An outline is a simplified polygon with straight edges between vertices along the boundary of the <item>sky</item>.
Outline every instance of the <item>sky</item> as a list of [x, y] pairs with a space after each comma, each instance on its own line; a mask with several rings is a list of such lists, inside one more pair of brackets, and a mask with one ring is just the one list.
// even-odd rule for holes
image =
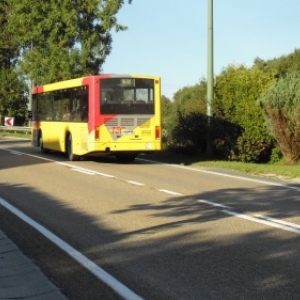
[[[209, 0], [133, 0], [131, 5], [126, 2], [117, 15], [118, 22], [129, 27], [126, 31], [113, 32], [112, 50], [102, 67], [102, 73], [125, 74], [144, 74], [160, 76], [162, 81], [162, 94], [172, 100], [174, 93], [187, 86], [195, 86], [202, 78], [207, 78], [208, 34], [208, 4]], [[300, 49], [300, 0], [212, 0], [213, 6], [214, 76], [218, 75], [230, 64], [252, 66], [256, 57], [266, 60], [275, 58], [292, 53], [296, 49]]]

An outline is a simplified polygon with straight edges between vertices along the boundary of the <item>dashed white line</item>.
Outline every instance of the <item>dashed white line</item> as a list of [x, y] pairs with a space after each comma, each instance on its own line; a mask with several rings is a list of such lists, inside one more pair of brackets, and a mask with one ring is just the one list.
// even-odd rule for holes
[[215, 207], [221, 207], [219, 208], [229, 209], [229, 207], [221, 204], [206, 200], [200, 199], [196, 201], [199, 201], [197, 202], [208, 204]]
[[300, 230], [295, 228], [279, 224], [273, 221], [266, 220], [243, 214], [228, 210], [224, 210], [222, 211], [226, 214], [240, 218], [258, 223], [260, 223], [266, 225], [283, 230], [295, 233], [299, 235], [300, 234]]
[[84, 168], [76, 167], [74, 167], [74, 166], [67, 163], [56, 162], [62, 165], [64, 165], [68, 167], [71, 167], [72, 170], [84, 173], [90, 175], [98, 175], [109, 178], [115, 178], [115, 176], [108, 174], [99, 172]]
[[200, 199], [196, 201], [200, 202], [198, 203], [204, 203], [212, 206], [215, 207], [226, 208], [220, 211], [223, 212], [223, 213], [243, 219], [254, 222], [277, 228], [283, 230], [295, 233], [300, 235], [300, 225], [299, 225], [289, 222], [265, 216], [256, 214], [256, 215], [251, 216], [233, 211], [228, 209], [230, 208], [229, 207], [221, 204], [206, 200]]
[[110, 178], [117, 178], [113, 175], [112, 175], [104, 173], [99, 172], [95, 172], [95, 174], [105, 177]]
[[258, 218], [263, 219], [274, 222], [280, 224], [291, 227], [300, 229], [300, 225], [290, 222], [285, 221], [283, 220], [277, 219], [270, 217], [257, 214], [255, 215], [254, 216]]
[[81, 169], [73, 168], [70, 170], [82, 173], [89, 175], [97, 175], [93, 172], [87, 171]]
[[164, 189], [159, 189], [160, 192], [162, 192], [173, 195], [181, 196], [183, 195], [177, 192], [172, 191]]
[[20, 154], [18, 155], [24, 155], [35, 158], [51, 162], [64, 166], [68, 167], [82, 173], [87, 172], [87, 174], [92, 173], [93, 173], [96, 175], [98, 175], [109, 178], [115, 178], [115, 176], [109, 174], [98, 172], [83, 168], [77, 167], [74, 166], [74, 165], [64, 162], [55, 161], [55, 160], [48, 158], [43, 157], [36, 155], [29, 154], [24, 152], [17, 152], [11, 149], [7, 148], [1, 148], [0, 150], [2, 150], [10, 152], [15, 152]]
[[127, 180], [126, 182], [133, 185], [140, 186], [145, 186], [145, 184], [143, 183], [138, 182], [130, 180]]
[[[295, 233], [300, 234], [300, 225], [272, 218], [259, 215], [250, 216], [232, 211], [230, 209], [228, 206], [202, 199], [199, 199], [198, 202], [207, 204], [216, 207], [223, 208], [222, 212], [233, 216], [252, 221]], [[8, 148], [6, 149], [2, 149], [10, 152], [16, 155], [22, 155], [24, 154], [33, 157], [60, 164], [69, 167], [74, 171], [81, 172], [85, 174], [92, 175], [98, 175], [103, 176], [109, 178], [117, 178], [114, 176], [109, 174], [88, 170], [90, 169], [78, 168], [74, 168], [74, 166], [68, 163], [60, 162], [50, 159], [25, 153], [12, 150]], [[300, 189], [297, 187], [291, 186], [287, 186], [283, 184], [273, 183], [268, 181], [243, 177], [239, 176], [220, 173], [217, 172], [198, 169], [193, 168], [174, 165], [168, 165], [174, 167], [183, 168], [194, 171], [212, 174], [222, 176], [241, 179], [255, 182], [264, 183], [271, 185], [279, 186], [299, 191]], [[173, 191], [165, 189], [158, 189], [158, 191], [166, 193], [171, 195], [178, 196], [182, 196], [183, 194]], [[138, 182], [130, 180], [124, 181], [133, 185], [141, 186], [145, 186], [145, 184]]]

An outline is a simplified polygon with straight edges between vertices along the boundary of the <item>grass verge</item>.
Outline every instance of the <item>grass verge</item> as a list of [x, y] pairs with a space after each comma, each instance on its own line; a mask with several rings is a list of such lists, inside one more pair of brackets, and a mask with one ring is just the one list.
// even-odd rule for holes
[[11, 131], [1, 131], [0, 133], [0, 137], [7, 137], [18, 138], [31, 139], [31, 134], [20, 133]]
[[223, 169], [241, 172], [244, 173], [269, 177], [274, 177], [282, 179], [291, 179], [300, 178], [300, 161], [292, 165], [288, 165], [281, 161], [277, 163], [271, 164], [265, 164], [247, 163], [230, 161], [208, 160], [203, 158], [175, 153], [167, 151], [163, 151], [161, 152], [148, 155], [147, 154], [147, 158], [150, 159], [166, 163], [185, 165], [197, 166], [206, 168]]

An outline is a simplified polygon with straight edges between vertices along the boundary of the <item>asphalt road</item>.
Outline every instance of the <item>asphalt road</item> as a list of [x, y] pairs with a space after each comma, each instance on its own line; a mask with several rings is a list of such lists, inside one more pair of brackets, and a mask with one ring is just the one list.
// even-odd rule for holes
[[0, 205], [0, 228], [17, 243], [20, 248], [39, 265], [43, 272], [55, 282], [70, 299], [117, 299], [122, 297], [113, 285], [120, 283], [140, 298], [149, 299], [300, 299], [300, 185], [265, 180], [257, 177], [241, 176], [237, 174], [212, 170], [154, 163], [147, 160], [137, 160], [131, 164], [117, 164], [113, 158], [93, 159], [70, 163], [64, 155], [56, 153], [42, 154], [27, 141], [19, 140], [0, 139], [0, 197], [38, 223], [75, 250], [90, 262], [94, 263], [115, 279], [109, 287], [78, 262], [29, 225]]

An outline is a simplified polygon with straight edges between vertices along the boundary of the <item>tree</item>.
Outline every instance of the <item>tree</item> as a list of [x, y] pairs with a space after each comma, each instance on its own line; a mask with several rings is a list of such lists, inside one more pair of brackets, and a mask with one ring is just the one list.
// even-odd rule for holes
[[174, 94], [174, 101], [172, 104], [172, 108], [168, 116], [168, 146], [177, 151], [199, 153], [203, 150], [203, 144], [205, 144], [206, 130], [205, 122], [206, 100], [206, 84], [205, 80], [201, 80], [199, 83], [193, 86], [185, 87]]
[[276, 71], [276, 77], [279, 78], [284, 77], [289, 73], [291, 73], [300, 69], [300, 49], [295, 49], [294, 52], [290, 53], [291, 54], [281, 56], [278, 58], [273, 58], [275, 59], [265, 61], [259, 58], [255, 58], [254, 65], [256, 66], [263, 71], [274, 70]]
[[269, 150], [272, 144], [271, 137], [264, 123], [264, 116], [262, 110], [257, 104], [257, 100], [260, 96], [274, 81], [274, 70], [262, 72], [258, 67], [248, 68], [244, 66], [231, 66], [226, 69], [216, 78], [215, 91], [215, 97], [213, 105], [213, 111], [214, 117], [236, 125], [238, 128], [242, 128], [242, 132], [236, 141], [235, 145], [230, 142], [232, 149], [230, 158], [243, 161], [260, 161], [267, 150]]
[[99, 73], [101, 67], [111, 50], [112, 38], [110, 33], [112, 29], [119, 31], [127, 28], [117, 23], [116, 15], [124, 3], [124, 0], [59, 0], [38, 1], [24, 0], [20, 1], [8, 0], [11, 6], [11, 17], [10, 28], [14, 33], [18, 41], [22, 47], [22, 57], [20, 64], [22, 71], [33, 79], [35, 83], [45, 83]]
[[300, 77], [298, 72], [289, 73], [286, 77], [281, 78], [262, 95], [260, 99], [260, 103], [264, 111], [267, 121], [268, 126], [278, 145], [284, 157], [288, 163], [292, 163], [300, 158]]
[[203, 78], [199, 83], [193, 86], [185, 87], [181, 89], [174, 94], [174, 104], [176, 108], [176, 110], [183, 111], [187, 113], [195, 112], [197, 113], [201, 113], [205, 114], [206, 110], [206, 82]]
[[162, 94], [161, 99], [162, 104], [161, 107], [162, 127], [162, 135], [164, 143], [168, 144], [168, 140], [169, 141], [171, 137], [172, 127], [172, 123], [171, 123], [173, 112], [173, 102], [170, 101], [170, 99], [163, 95]]
[[9, 18], [11, 14], [10, 7], [8, 1], [1, 1], [0, 6], [0, 22], [1, 26], [0, 45], [0, 79], [1, 83], [0, 88], [0, 124], [3, 125], [3, 116], [20, 117], [25, 117], [26, 107], [26, 100], [25, 95], [26, 89], [24, 81], [18, 72], [16, 64], [20, 49], [14, 35], [8, 28]]

